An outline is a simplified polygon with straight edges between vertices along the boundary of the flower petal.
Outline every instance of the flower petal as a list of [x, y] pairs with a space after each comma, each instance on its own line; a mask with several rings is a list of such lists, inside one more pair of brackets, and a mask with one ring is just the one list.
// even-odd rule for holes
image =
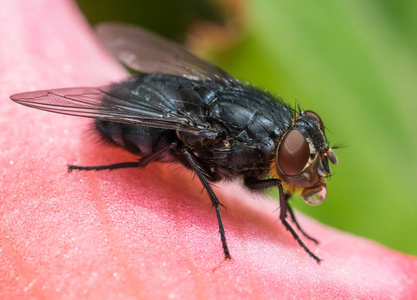
[[410, 298], [417, 293], [417, 260], [374, 243], [327, 227], [305, 217], [298, 218], [303, 227], [320, 239], [321, 245], [307, 244], [324, 261], [319, 267], [299, 246], [278, 221], [277, 202], [258, 198], [250, 194], [236, 183], [219, 184], [215, 191], [228, 210], [222, 212], [233, 261], [224, 261], [214, 211], [198, 180], [182, 167], [175, 168], [161, 164], [151, 164], [147, 169], [66, 173], [66, 164], [93, 165], [127, 161], [136, 159], [123, 151], [97, 143], [97, 138], [89, 130], [88, 120], [38, 111], [20, 106], [6, 99], [13, 93], [36, 89], [99, 85], [124, 78], [128, 74], [100, 48], [93, 34], [72, 2], [51, 0], [35, 1], [2, 0], [0, 64], [1, 91], [0, 138], [1, 190], [0, 213], [0, 298], [117, 298], [227, 298]]

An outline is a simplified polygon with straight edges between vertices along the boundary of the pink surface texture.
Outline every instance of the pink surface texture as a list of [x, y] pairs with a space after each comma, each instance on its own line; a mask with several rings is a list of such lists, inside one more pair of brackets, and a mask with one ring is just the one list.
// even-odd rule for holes
[[321, 245], [307, 244], [323, 261], [320, 266], [302, 250], [278, 220], [278, 202], [249, 193], [237, 183], [220, 183], [214, 189], [227, 210], [222, 210], [228, 242], [233, 260], [224, 262], [215, 213], [199, 181], [183, 167], [160, 164], [149, 165], [145, 170], [135, 169], [95, 172], [66, 172], [66, 164], [95, 165], [135, 160], [132, 156], [124, 151], [100, 144], [90, 129], [91, 120], [43, 112], [17, 105], [9, 99], [10, 94], [39, 89], [81, 86], [97, 86], [126, 78], [127, 74], [99, 45], [92, 31], [73, 2], [64, 0], [0, 0], [0, 35], [2, 39], [0, 47], [0, 165], [0, 299], [38, 298], [43, 299], [241, 299], [330, 298], [405, 299], [417, 298], [417, 259], [388, 249], [374, 242], [332, 229], [300, 215], [299, 221], [306, 230], [321, 241]]

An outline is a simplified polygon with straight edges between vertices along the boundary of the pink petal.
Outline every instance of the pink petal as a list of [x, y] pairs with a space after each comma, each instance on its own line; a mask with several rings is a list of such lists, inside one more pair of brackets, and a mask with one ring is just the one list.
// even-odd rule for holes
[[0, 23], [0, 80], [1, 84], [0, 145], [1, 182], [0, 221], [0, 298], [116, 298], [250, 298], [413, 298], [417, 293], [417, 259], [398, 253], [373, 242], [326, 227], [306, 217], [300, 216], [300, 223], [323, 242], [317, 246], [307, 243], [324, 262], [319, 266], [303, 251], [278, 221], [277, 202], [258, 198], [248, 193], [236, 183], [221, 184], [214, 190], [228, 210], [222, 212], [233, 261], [224, 261], [214, 211], [198, 180], [183, 168], [154, 164], [143, 170], [130, 170], [66, 173], [66, 164], [94, 165], [133, 160], [132, 156], [120, 150], [104, 146], [88, 130], [88, 120], [38, 111], [17, 105], [7, 98], [12, 94], [29, 90], [77, 86], [95, 86], [124, 78], [127, 74], [99, 46], [92, 32], [72, 2], [51, 0], [30, 1], [2, 0]]

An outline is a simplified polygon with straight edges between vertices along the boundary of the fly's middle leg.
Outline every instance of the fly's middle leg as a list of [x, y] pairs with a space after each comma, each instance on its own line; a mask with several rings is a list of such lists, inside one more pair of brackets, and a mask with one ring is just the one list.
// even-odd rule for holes
[[220, 202], [215, 194], [201, 169], [196, 162], [194, 157], [189, 149], [183, 147], [183, 153], [190, 166], [196, 173], [207, 192], [214, 207], [215, 208], [219, 226], [219, 230], [222, 244], [225, 258], [227, 260], [232, 259], [227, 245], [224, 226], [223, 222], [221, 217], [220, 206], [224, 206]]

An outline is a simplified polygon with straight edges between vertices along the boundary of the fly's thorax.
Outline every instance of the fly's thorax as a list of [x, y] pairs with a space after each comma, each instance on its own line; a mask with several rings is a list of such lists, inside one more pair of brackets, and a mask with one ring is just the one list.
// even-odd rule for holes
[[291, 127], [287, 129], [277, 142], [275, 157], [272, 168], [276, 176], [282, 180], [284, 184], [293, 190], [300, 190], [304, 201], [311, 205], [317, 205], [324, 201], [327, 193], [325, 182], [331, 172], [329, 164], [329, 159], [332, 164], [337, 164], [337, 159], [332, 149], [329, 147], [325, 136], [323, 123], [318, 115], [311, 111], [303, 111], [294, 120]]

